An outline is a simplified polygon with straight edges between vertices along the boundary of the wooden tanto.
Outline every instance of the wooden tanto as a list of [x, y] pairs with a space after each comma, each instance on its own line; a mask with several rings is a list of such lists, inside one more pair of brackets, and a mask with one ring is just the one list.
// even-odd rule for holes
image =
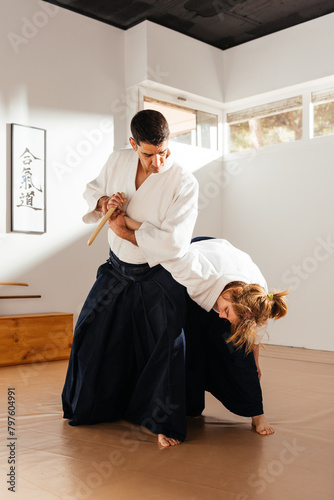
[[[90, 246], [92, 244], [96, 237], [98, 235], [102, 228], [111, 216], [116, 209], [116, 207], [111, 207], [108, 211], [104, 216], [100, 222], [97, 227], [92, 234], [88, 241], [88, 246]], [[123, 191], [121, 194], [123, 198], [125, 198], [125, 194]]]

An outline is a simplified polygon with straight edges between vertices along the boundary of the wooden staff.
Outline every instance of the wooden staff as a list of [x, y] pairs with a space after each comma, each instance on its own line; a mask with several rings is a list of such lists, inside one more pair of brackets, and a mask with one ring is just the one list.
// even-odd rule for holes
[[[111, 207], [108, 211], [104, 216], [97, 227], [92, 234], [88, 241], [88, 246], [90, 246], [92, 244], [96, 237], [98, 235], [102, 228], [111, 216], [116, 209], [118, 207]], [[123, 198], [125, 198], [125, 194], [123, 191], [121, 194]]]

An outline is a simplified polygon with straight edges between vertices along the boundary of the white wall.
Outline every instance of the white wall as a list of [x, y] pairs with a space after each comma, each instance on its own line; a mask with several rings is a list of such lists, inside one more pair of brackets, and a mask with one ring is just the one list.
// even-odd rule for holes
[[[111, 151], [124, 143], [126, 120], [114, 103], [124, 95], [124, 35], [123, 31], [37, 0], [0, 0], [0, 56], [2, 65], [0, 91], [0, 213], [0, 281], [27, 281], [30, 288], [1, 287], [0, 295], [23, 294], [42, 294], [40, 299], [0, 300], [0, 314], [58, 311], [77, 313], [94, 279], [98, 264], [103, 262], [108, 256], [106, 237], [100, 236], [91, 247], [87, 247], [87, 240], [93, 227], [84, 225], [80, 218], [87, 208], [82, 196], [85, 184], [96, 176]], [[9, 233], [9, 218], [10, 196], [8, 161], [6, 170], [6, 124], [13, 122], [47, 129], [47, 233], [42, 235]]]
[[126, 86], [128, 87], [148, 81], [160, 88], [178, 89], [181, 94], [193, 95], [219, 102], [223, 101], [223, 51], [179, 33], [147, 21], [126, 31], [126, 44], [127, 50], [126, 59], [127, 63], [126, 76]]
[[270, 336], [269, 343], [328, 350], [334, 350], [333, 328], [329, 313], [332, 301], [332, 280], [334, 268], [334, 227], [333, 223], [334, 201], [332, 193], [334, 182], [334, 165], [332, 157], [334, 137], [311, 139], [305, 143], [282, 145], [243, 155], [225, 162], [225, 169], [232, 162], [238, 162], [240, 172], [232, 180], [224, 192], [222, 225], [224, 236], [238, 247], [248, 252], [259, 266], [267, 280], [269, 288], [281, 290], [291, 287], [291, 292], [288, 298], [290, 309], [287, 316], [268, 328]]
[[224, 102], [227, 103], [288, 87], [334, 75], [334, 59], [332, 55], [332, 49], [334, 45], [334, 13], [319, 18], [258, 39], [224, 51]]

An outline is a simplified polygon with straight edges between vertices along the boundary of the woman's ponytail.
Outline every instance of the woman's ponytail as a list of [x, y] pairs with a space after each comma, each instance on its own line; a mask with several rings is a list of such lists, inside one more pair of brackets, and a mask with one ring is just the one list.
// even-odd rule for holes
[[278, 319], [286, 315], [288, 309], [287, 304], [284, 297], [290, 292], [287, 290], [280, 292], [274, 292], [268, 295], [269, 300], [272, 296], [271, 303], [271, 311], [270, 318], [277, 319]]

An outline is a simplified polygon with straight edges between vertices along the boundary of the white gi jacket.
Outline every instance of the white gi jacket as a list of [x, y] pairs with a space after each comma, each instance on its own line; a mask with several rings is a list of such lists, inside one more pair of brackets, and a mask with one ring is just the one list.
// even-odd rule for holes
[[110, 196], [117, 192], [124, 192], [129, 201], [122, 207], [128, 216], [142, 223], [141, 227], [135, 231], [138, 247], [130, 242], [119, 237], [109, 228], [108, 232], [108, 241], [112, 250], [120, 260], [130, 263], [139, 264], [147, 262], [151, 267], [167, 260], [183, 257], [189, 246], [197, 216], [198, 190], [198, 183], [193, 175], [175, 162], [171, 153], [166, 160], [163, 169], [158, 173], [152, 173], [136, 191], [135, 183], [138, 161], [138, 154], [132, 149], [122, 149], [110, 155], [98, 177], [87, 185], [84, 195], [89, 207], [87, 214], [83, 218], [84, 223], [96, 223], [101, 217], [101, 213], [95, 210], [97, 202], [102, 196]]
[[163, 267], [171, 273], [175, 280], [185, 286], [190, 297], [199, 305], [207, 311], [213, 309], [220, 294], [228, 283], [235, 281], [242, 281], [248, 284], [255, 283], [261, 285], [267, 291], [267, 284], [262, 274], [249, 255], [235, 247], [225, 239], [210, 239], [196, 242], [191, 244], [189, 250], [182, 258], [170, 261], [166, 261], [162, 263]]

